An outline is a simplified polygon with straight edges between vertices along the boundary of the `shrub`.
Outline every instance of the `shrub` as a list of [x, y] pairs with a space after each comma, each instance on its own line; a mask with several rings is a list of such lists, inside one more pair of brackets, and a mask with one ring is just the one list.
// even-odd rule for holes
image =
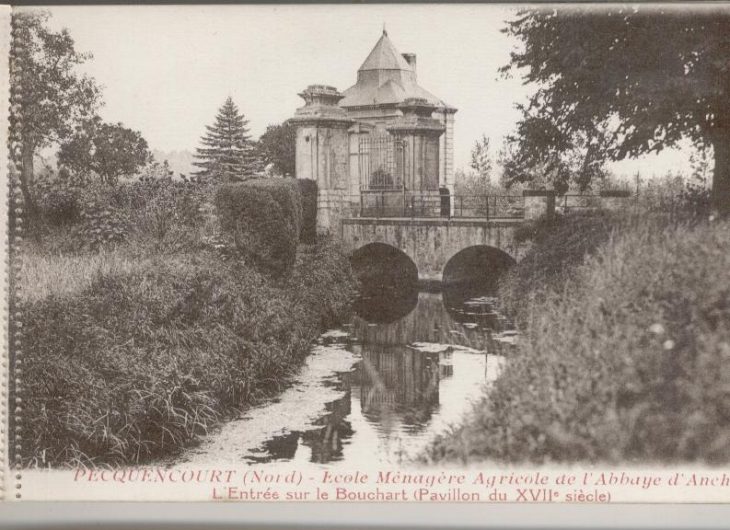
[[316, 243], [317, 229], [316, 225], [317, 219], [317, 203], [318, 189], [316, 181], [308, 179], [297, 179], [302, 205], [302, 227], [300, 235], [300, 239], [303, 243], [310, 244]]
[[281, 207], [285, 216], [291, 219], [295, 230], [297, 239], [301, 230], [303, 213], [302, 208], [302, 203], [298, 185], [295, 179], [274, 178], [262, 179], [253, 179], [246, 182], [246, 185], [254, 186], [265, 189], [268, 191]]
[[95, 250], [106, 244], [117, 244], [126, 240], [130, 231], [130, 222], [129, 213], [123, 209], [100, 203], [96, 203], [85, 206], [81, 214], [82, 225], [78, 232], [82, 247]]
[[[83, 212], [93, 194], [88, 190], [97, 190], [100, 186], [98, 183], [82, 176], [71, 176], [64, 167], [56, 174], [51, 171], [40, 174], [33, 186], [33, 191], [39, 214], [47, 227], [61, 227], [75, 224], [81, 221]], [[105, 189], [106, 185], [100, 187]]]
[[[133, 236], [144, 245], [151, 243], [158, 249], [168, 249], [180, 250], [187, 245], [195, 245], [200, 238], [198, 232], [202, 223], [201, 206], [207, 198], [208, 190], [202, 185], [185, 182], [176, 182], [169, 178], [142, 180], [113, 186], [97, 182], [75, 183], [62, 179], [45, 180], [37, 187], [40, 209], [46, 223], [46, 239], [65, 240], [64, 247], [66, 251], [96, 250], [108, 244], [116, 244], [128, 241]], [[73, 225], [70, 231], [57, 230], [68, 225]]]
[[76, 223], [80, 220], [81, 214], [81, 209], [76, 191], [66, 186], [37, 186], [36, 191], [36, 199], [39, 212], [45, 222], [55, 226], [71, 225]]
[[309, 308], [310, 313], [301, 315], [303, 319], [318, 322], [321, 328], [332, 327], [346, 318], [357, 289], [357, 285], [352, 271], [349, 258], [336, 243], [329, 239], [325, 238], [313, 245], [305, 247], [299, 252], [296, 266], [287, 286], [292, 295], [302, 302], [302, 307]]
[[594, 251], [608, 240], [612, 231], [620, 221], [617, 217], [608, 212], [598, 212], [588, 215], [575, 214], [564, 217], [557, 217], [552, 220], [540, 219], [519, 227], [515, 236], [520, 241], [532, 241], [533, 247], [516, 267], [510, 270], [500, 283], [499, 294], [502, 309], [519, 322], [524, 322], [529, 314], [528, 307], [548, 291], [537, 287], [560, 289], [567, 278], [571, 275], [573, 267], [582, 263], [586, 255]]
[[275, 277], [286, 276], [294, 267], [301, 223], [301, 204], [294, 183], [284, 179], [258, 179], [239, 184], [223, 185], [216, 194], [216, 202], [222, 230], [233, 238], [234, 244], [241, 256], [259, 270]]
[[199, 231], [203, 223], [202, 207], [207, 198], [208, 190], [202, 185], [186, 182], [176, 182], [169, 178], [136, 182], [128, 187], [130, 208], [135, 202], [137, 207], [132, 209], [135, 231], [140, 239], [150, 239], [158, 250], [170, 250], [177, 251], [189, 249], [199, 243]]

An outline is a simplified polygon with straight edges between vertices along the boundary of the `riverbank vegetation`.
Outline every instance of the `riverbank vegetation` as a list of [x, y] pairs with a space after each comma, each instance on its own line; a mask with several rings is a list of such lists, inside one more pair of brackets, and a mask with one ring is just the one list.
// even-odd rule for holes
[[229, 97], [201, 139], [193, 175], [174, 175], [166, 161], [155, 160], [142, 134], [119, 123], [106, 123], [96, 114], [104, 99], [101, 87], [77, 68], [92, 57], [77, 50], [69, 32], [50, 29], [48, 12], [31, 10], [12, 13], [13, 35], [10, 57], [13, 106], [11, 110], [11, 262], [11, 313], [12, 359], [17, 377], [10, 382], [13, 399], [22, 404], [22, 422], [10, 424], [16, 437], [11, 456], [29, 466], [49, 466], [140, 463], [175, 453], [236, 411], [274, 394], [286, 385], [321, 329], [346, 317], [354, 289], [349, 263], [333, 242], [316, 239], [316, 183], [265, 177], [263, 164], [277, 161], [276, 150], [263, 150], [249, 135], [246, 118]]
[[[238, 248], [248, 241], [261, 239], [260, 227], [241, 216], [227, 231], [214, 205], [217, 187], [166, 180], [105, 187], [93, 185], [72, 191], [57, 182], [39, 202], [41, 213], [54, 219], [25, 243], [17, 259], [23, 263], [14, 310], [23, 315], [23, 459], [30, 466], [137, 463], [173, 454], [240, 409], [274, 394], [285, 386], [323, 327], [334, 325], [346, 313], [354, 290], [348, 261], [332, 242], [325, 240], [310, 244], [297, 244], [301, 215], [297, 185], [282, 181], [249, 181], [227, 191], [232, 199], [255, 196], [266, 201], [278, 225], [286, 225], [284, 254], [272, 253], [266, 246]], [[60, 225], [54, 216], [63, 214], [69, 221]], [[106, 207], [96, 208], [101, 197]]]
[[500, 292], [505, 309], [515, 317], [523, 337], [500, 376], [462, 424], [434, 442], [425, 457], [427, 461], [576, 462], [642, 463], [693, 462], [721, 463], [730, 460], [730, 224], [729, 220], [647, 214], [626, 216], [604, 215], [571, 217], [538, 227], [524, 236], [534, 238], [534, 249], [506, 278]]

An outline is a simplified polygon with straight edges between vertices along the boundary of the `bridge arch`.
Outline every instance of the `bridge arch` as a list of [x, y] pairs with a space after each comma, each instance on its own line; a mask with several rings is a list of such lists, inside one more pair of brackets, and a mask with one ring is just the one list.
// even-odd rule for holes
[[360, 284], [360, 296], [354, 306], [355, 312], [367, 322], [378, 323], [388, 323], [397, 321], [412, 311], [417, 303], [419, 270], [413, 259], [397, 247], [382, 242], [372, 242], [355, 249], [350, 256], [350, 262], [354, 273]]
[[427, 284], [437, 284], [443, 281], [443, 274], [448, 262], [464, 249], [476, 246], [486, 246], [499, 249], [518, 261], [529, 247], [529, 243], [515, 240], [515, 231], [521, 225], [513, 220], [488, 221], [467, 219], [442, 219], [438, 218], [416, 219], [384, 218], [349, 218], [342, 220], [341, 235], [346, 250], [351, 253], [359, 251], [370, 243], [381, 243], [398, 249], [410, 258], [417, 268], [419, 280]]
[[388, 279], [392, 277], [401, 281], [416, 283], [418, 279], [418, 268], [414, 259], [402, 250], [390, 244], [379, 242], [371, 242], [363, 245], [351, 252], [350, 259], [353, 270], [358, 277], [365, 274], [376, 274], [383, 279]]
[[448, 258], [442, 272], [442, 282], [446, 285], [469, 284], [479, 284], [489, 287], [494, 288], [499, 277], [508, 269], [516, 263], [515, 259], [502, 249], [488, 245], [471, 245], [457, 251]]

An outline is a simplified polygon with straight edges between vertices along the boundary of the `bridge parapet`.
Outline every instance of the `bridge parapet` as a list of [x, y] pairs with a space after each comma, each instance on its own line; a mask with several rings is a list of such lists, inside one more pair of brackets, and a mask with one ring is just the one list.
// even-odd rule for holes
[[[351, 253], [369, 244], [382, 243], [402, 251], [417, 266], [419, 279], [423, 282], [442, 282], [445, 266], [456, 254], [472, 247], [487, 247], [503, 253], [515, 261], [520, 261], [530, 248], [531, 243], [519, 240], [516, 236], [518, 228], [526, 221], [554, 213], [557, 199], [554, 193], [524, 194], [524, 201], [504, 202], [516, 210], [501, 210], [503, 216], [490, 216], [501, 211], [487, 200], [480, 203], [460, 204], [454, 207], [453, 203], [416, 202], [421, 196], [374, 194], [366, 200], [363, 194], [344, 201], [348, 209], [342, 211], [340, 235], [346, 250]], [[573, 209], [580, 207], [585, 210], [608, 208], [625, 208], [628, 203], [625, 193], [603, 195], [562, 196], [558, 202]]]
[[[338, 199], [342, 202], [342, 212], [349, 212], [349, 217], [368, 218], [417, 218], [472, 219], [484, 221], [524, 219], [524, 197], [516, 195], [459, 195], [439, 194], [439, 192], [414, 192], [403, 190], [363, 190], [359, 195], [338, 195]], [[333, 208], [331, 200], [324, 201], [319, 202]], [[332, 193], [324, 194], [331, 199]]]
[[423, 282], [442, 282], [443, 272], [449, 260], [463, 250], [471, 247], [484, 246], [500, 250], [516, 261], [520, 260], [529, 248], [529, 244], [518, 242], [514, 233], [521, 223], [520, 219], [512, 220], [508, 219], [487, 221], [474, 219], [412, 218], [345, 218], [342, 222], [342, 240], [346, 251], [351, 252], [372, 243], [383, 243], [399, 249], [411, 259], [418, 268], [419, 280]]

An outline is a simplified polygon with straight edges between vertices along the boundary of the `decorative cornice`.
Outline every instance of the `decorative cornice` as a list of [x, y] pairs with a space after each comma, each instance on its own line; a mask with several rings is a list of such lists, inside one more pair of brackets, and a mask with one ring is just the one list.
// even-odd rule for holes
[[348, 128], [354, 121], [348, 118], [346, 110], [336, 105], [343, 96], [336, 88], [325, 85], [310, 85], [299, 94], [305, 101], [305, 105], [301, 107], [295, 112], [295, 116], [289, 120], [300, 126], [311, 125]]
[[408, 98], [396, 107], [403, 112], [403, 116], [396, 119], [394, 123], [386, 128], [389, 132], [397, 134], [410, 134], [439, 137], [445, 130], [444, 125], [438, 120], [431, 117], [436, 107], [423, 98]]

